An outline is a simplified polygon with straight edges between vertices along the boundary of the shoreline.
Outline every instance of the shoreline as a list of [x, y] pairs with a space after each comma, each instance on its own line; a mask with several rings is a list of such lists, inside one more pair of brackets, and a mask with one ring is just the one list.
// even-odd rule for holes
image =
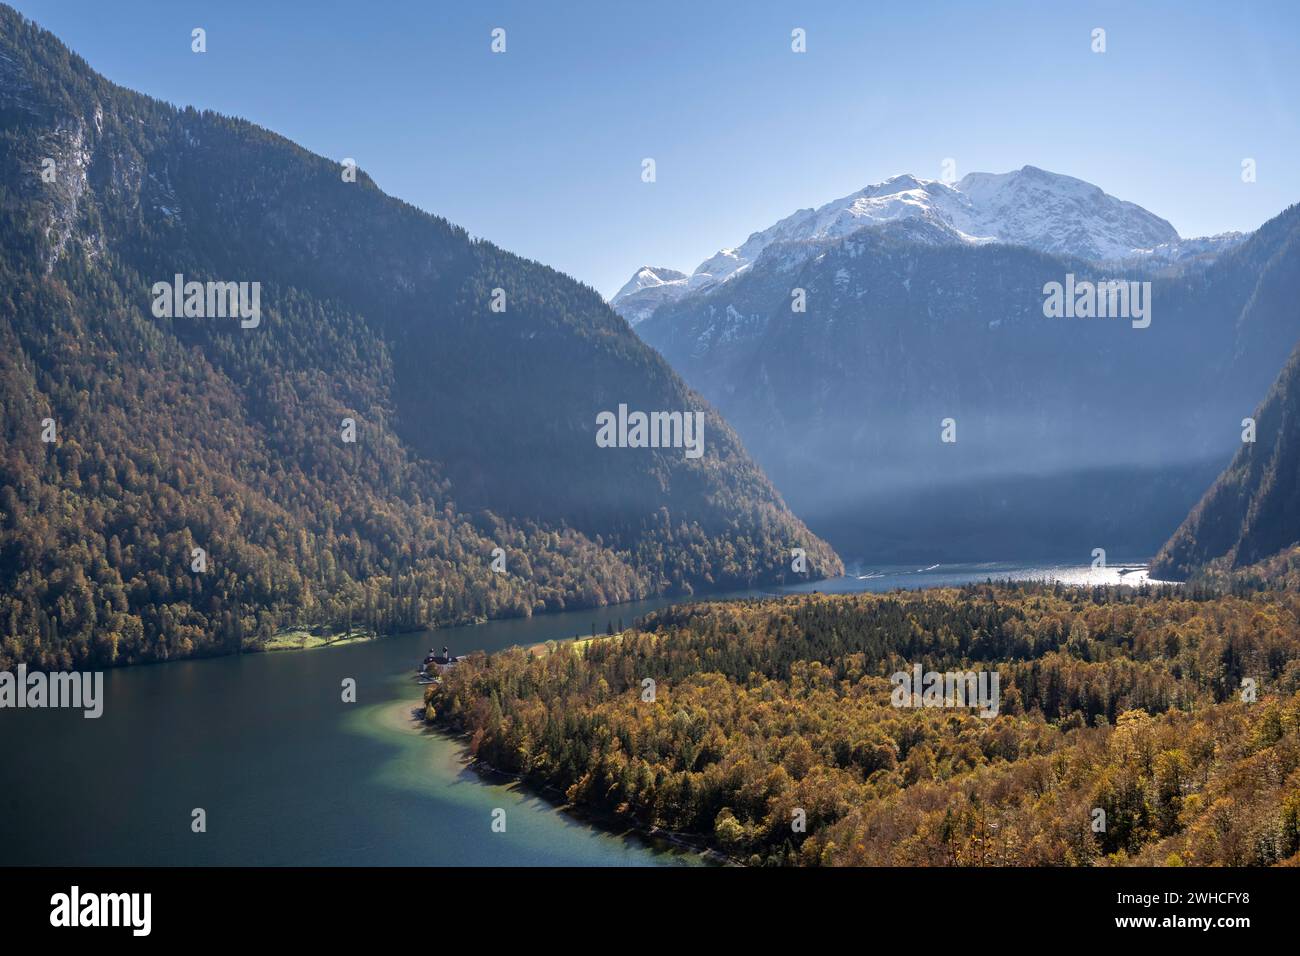
[[[383, 633], [367, 633], [362, 637], [355, 629], [352, 637], [338, 639], [336, 635], [313, 637], [304, 628], [284, 629], [263, 646], [250, 642], [236, 651], [223, 651], [212, 648], [164, 659], [136, 659], [109, 663], [105, 669], [136, 668], [244, 655], [269, 654], [362, 644], [414, 633], [431, 633], [505, 622], [539, 619], [579, 612], [601, 614], [627, 605], [662, 601], [660, 609], [686, 604], [757, 598], [799, 597], [814, 594], [840, 594], [874, 590], [870, 588], [835, 588], [836, 583], [917, 574], [928, 569], [895, 572], [892, 565], [884, 570], [866, 574], [848, 572], [840, 576], [782, 585], [786, 590], [775, 591], [763, 586], [740, 590], [722, 589], [701, 591], [688, 595], [657, 595], [609, 604], [545, 610], [529, 615], [505, 617], [480, 617], [458, 622], [449, 622]], [[1141, 577], [1132, 573], [1143, 570], [1144, 562], [1129, 562], [1110, 566], [1107, 571], [1116, 572], [1117, 580], [1104, 582], [1070, 581], [1054, 577], [1009, 577], [994, 569], [988, 574], [994, 581], [1059, 583], [1064, 586], [1085, 588], [1099, 584], [1129, 586], [1182, 586], [1187, 582], [1156, 580], [1122, 580], [1118, 570], [1124, 569], [1123, 578]], [[955, 587], [983, 583], [983, 577], [973, 577], [963, 582], [897, 583], [894, 588], [906, 590]], [[550, 638], [557, 641], [589, 640], [577, 633], [572, 637]], [[968, 563], [941, 564], [936, 567], [964, 568], [973, 566]], [[1073, 568], [1083, 574], [1086, 566], [1062, 564], [1057, 568]], [[307, 636], [293, 644], [286, 638], [296, 633]]]
[[423, 704], [406, 709], [412, 729], [418, 732], [433, 732], [457, 746], [460, 767], [473, 771], [485, 783], [514, 786], [524, 793], [546, 801], [554, 809], [584, 826], [618, 837], [633, 835], [653, 848], [657, 845], [665, 845], [672, 850], [696, 854], [709, 866], [741, 866], [745, 864], [707, 844], [703, 838], [641, 823], [565, 800], [562, 793], [554, 787], [536, 785], [522, 775], [499, 769], [478, 758], [469, 756], [466, 743], [468, 735], [423, 718]]
[[[525, 775], [500, 769], [468, 753], [469, 734], [425, 717], [423, 699], [420, 703], [408, 706], [407, 717], [412, 729], [423, 734], [437, 734], [456, 746], [460, 767], [473, 771], [482, 783], [509, 786], [542, 800], [583, 826], [614, 836], [634, 835], [650, 847], [667, 846], [677, 851], [695, 854], [707, 865], [743, 866], [747, 864], [710, 844], [705, 836], [668, 830], [608, 811], [569, 801], [557, 787], [533, 783]], [[1115, 565], [1100, 569], [1077, 569], [1083, 573], [1100, 570], [1117, 578], [1106, 586], [1136, 587], [1177, 583], [1148, 580], [1149, 566], [1135, 562]], [[535, 654], [547, 650], [547, 644], [572, 644], [579, 647], [596, 640], [617, 640], [625, 632], [589, 637], [555, 638], [542, 642], [514, 644]], [[1072, 590], [1085, 590], [1097, 584], [1084, 581], [1066, 581], [1051, 577], [1004, 578], [994, 580], [1012, 586], [1030, 584], [1063, 586]], [[805, 598], [822, 593], [832, 596], [871, 592], [868, 588], [860, 591], [790, 591], [771, 593], [770, 597], [780, 599]], [[698, 595], [679, 603], [707, 603], [737, 599], [738, 595], [725, 593], [713, 596]], [[910, 591], [958, 588], [966, 585], [935, 582], [915, 588], [898, 588]], [[846, 575], [839, 579], [820, 579], [816, 584], [857, 577]], [[916, 570], [925, 574], [942, 565]], [[976, 579], [965, 584], [980, 584]]]
[[[487, 624], [516, 620], [542, 619], [578, 611], [597, 613], [628, 605], [663, 600], [667, 602], [662, 606], [667, 607], [699, 601], [735, 599], [758, 589], [745, 590], [719, 589], [687, 595], [658, 594], [611, 603], [560, 609], [548, 609], [530, 614], [504, 617], [476, 616], [467, 620], [431, 624], [427, 626], [381, 633], [354, 628], [351, 637], [341, 637], [342, 631], [324, 635], [312, 635], [307, 627], [287, 628], [274, 635], [265, 645], [247, 644], [237, 654], [277, 653], [360, 644], [413, 633], [433, 633], [461, 628], [476, 628]], [[572, 637], [550, 638], [556, 641], [589, 640], [576, 634]], [[544, 642], [516, 646], [542, 646]], [[836, 579], [822, 578], [810, 583]], [[785, 592], [771, 592], [771, 596], [777, 596]], [[200, 656], [230, 656], [225, 654]]]
[[266, 644], [261, 646], [253, 645], [242, 649], [240, 653], [278, 653], [293, 651], [313, 650], [328, 647], [347, 646], [379, 640], [383, 636], [377, 633], [355, 629], [351, 632], [341, 632], [333, 634], [314, 635], [305, 629], [290, 629], [274, 635]]

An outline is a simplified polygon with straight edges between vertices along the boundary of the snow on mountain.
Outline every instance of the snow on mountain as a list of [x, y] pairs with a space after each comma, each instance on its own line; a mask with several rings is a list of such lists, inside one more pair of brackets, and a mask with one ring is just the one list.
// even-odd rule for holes
[[971, 173], [953, 185], [902, 174], [814, 209], [802, 209], [750, 237], [738, 247], [723, 249], [699, 265], [689, 277], [674, 270], [642, 268], [609, 302], [634, 325], [649, 316], [661, 304], [730, 280], [752, 267], [768, 247], [778, 243], [802, 243], [810, 255], [821, 244], [873, 226], [927, 243], [1002, 243], [1026, 246], [1044, 252], [1099, 261], [1131, 260], [1149, 255], [1165, 264], [1210, 257], [1241, 241], [1239, 234], [1183, 241], [1170, 223], [1132, 203], [1120, 200], [1079, 179], [1027, 166], [1003, 174]]
[[642, 266], [610, 301], [619, 303], [616, 309], [632, 326], [648, 317], [663, 301], [674, 300], [687, 290], [689, 277], [683, 273], [669, 268]]
[[1027, 166], [1005, 174], [971, 173], [958, 182], [957, 189], [969, 198], [977, 228], [995, 236], [999, 242], [1028, 246], [1044, 252], [1101, 261], [1127, 258], [1136, 250], [1179, 241], [1179, 235], [1171, 224], [1135, 204], [1116, 199], [1095, 186], [1078, 179]]
[[648, 289], [652, 289], [681, 282], [688, 278], [684, 273], [667, 268], [644, 266], [618, 291], [617, 296], [627, 296]]
[[1172, 265], [1180, 265], [1189, 261], [1210, 261], [1230, 249], [1242, 244], [1251, 234], [1236, 231], [1217, 234], [1212, 236], [1183, 239], [1170, 243], [1164, 243], [1148, 249], [1134, 250], [1131, 258]]
[[697, 288], [732, 278], [753, 263], [768, 246], [778, 242], [805, 242], [840, 238], [868, 226], [915, 218], [929, 221], [951, 233], [954, 241], [994, 241], [995, 237], [970, 234], [957, 225], [970, 223], [969, 200], [952, 187], [940, 182], [921, 180], [909, 175], [900, 175], [814, 209], [802, 209], [767, 229], [753, 234], [740, 247], [723, 250], [701, 264], [692, 275], [692, 287]]

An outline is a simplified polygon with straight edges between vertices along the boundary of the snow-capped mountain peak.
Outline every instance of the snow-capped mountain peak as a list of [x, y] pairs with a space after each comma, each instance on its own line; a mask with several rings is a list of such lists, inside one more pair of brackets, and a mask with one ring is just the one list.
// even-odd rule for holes
[[616, 304], [616, 310], [634, 325], [650, 315], [662, 302], [678, 298], [686, 289], [689, 279], [687, 275], [676, 270], [660, 267], [642, 266], [610, 301]]
[[1179, 235], [1171, 224], [1137, 205], [1112, 197], [1096, 186], [1078, 179], [1029, 166], [1004, 174], [970, 173], [955, 188], [969, 198], [977, 227], [996, 237], [997, 241], [1026, 246], [1048, 252], [1095, 260], [1112, 260], [1130, 257], [1136, 250], [1179, 241]]
[[687, 276], [683, 273], [675, 270], [662, 267], [643, 266], [633, 276], [617, 293], [615, 297], [625, 297], [646, 289], [651, 289], [685, 280]]
[[[723, 250], [701, 264], [692, 275], [689, 291], [734, 277], [754, 262], [768, 246], [778, 242], [803, 242], [834, 239], [853, 233], [866, 226], [914, 217], [925, 218], [950, 226], [953, 218], [967, 219], [962, 210], [968, 201], [951, 187], [937, 181], [921, 180], [907, 174], [896, 176], [815, 209], [801, 209], [767, 229], [753, 234], [739, 247]], [[954, 237], [978, 241], [978, 237], [968, 236], [962, 233]]]
[[924, 220], [927, 240], [977, 244], [994, 242], [1026, 246], [1050, 253], [1100, 261], [1136, 259], [1153, 250], [1177, 250], [1182, 241], [1172, 224], [1137, 205], [1116, 198], [1086, 181], [1028, 166], [1004, 174], [970, 173], [954, 185], [900, 174], [814, 209], [801, 209], [749, 237], [738, 247], [723, 249], [699, 265], [689, 277], [672, 270], [642, 268], [610, 301], [612, 306], [634, 324], [649, 316], [660, 304], [732, 279], [746, 272], [769, 246], [783, 242], [808, 243], [810, 254], [816, 244], [846, 236], [864, 228], [907, 220]]

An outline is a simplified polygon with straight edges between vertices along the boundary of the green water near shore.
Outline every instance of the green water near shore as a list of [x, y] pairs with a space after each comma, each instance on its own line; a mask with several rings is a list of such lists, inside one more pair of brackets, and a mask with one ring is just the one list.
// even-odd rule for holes
[[[700, 863], [700, 856], [588, 825], [518, 786], [487, 781], [464, 764], [460, 742], [427, 730], [410, 716], [423, 694], [412, 673], [431, 645], [490, 650], [589, 633], [669, 602], [658, 601], [399, 636], [296, 652], [268, 653], [118, 669], [105, 673], [103, 717], [87, 721], [78, 710], [5, 710], [0, 716], [0, 864], [93, 865], [642, 865]], [[207, 832], [191, 832], [191, 810], [206, 810]], [[342, 702], [342, 680], [356, 680], [357, 704]], [[505, 809], [506, 833], [492, 832], [493, 810]]]

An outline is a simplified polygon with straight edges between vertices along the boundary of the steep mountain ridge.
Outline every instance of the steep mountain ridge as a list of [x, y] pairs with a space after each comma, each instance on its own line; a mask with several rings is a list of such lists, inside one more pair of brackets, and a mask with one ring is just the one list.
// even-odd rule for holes
[[[49, 666], [122, 663], [239, 649], [287, 626], [405, 628], [783, 579], [789, 574], [790, 548], [803, 546], [813, 575], [838, 572], [839, 560], [794, 517], [727, 425], [587, 287], [383, 194], [362, 170], [349, 183], [342, 166], [244, 121], [161, 103], [108, 83], [48, 33], [0, 5], [0, 486], [0, 666], [22, 659]], [[597, 414], [620, 406], [703, 414], [704, 455], [692, 460], [679, 448], [599, 448], [595, 442]], [[247, 329], [237, 319], [157, 314], [153, 286], [180, 274], [188, 281], [258, 283], [261, 319]], [[194, 548], [205, 550], [207, 571], [193, 570]], [[493, 570], [494, 547], [504, 552], [505, 572]]]
[[1162, 548], [1152, 565], [1153, 574], [1180, 580], [1203, 570], [1232, 573], [1262, 563], [1300, 542], [1300, 346], [1297, 346], [1258, 409], [1250, 416], [1254, 421], [1253, 441], [1243, 441], [1234, 458]]

